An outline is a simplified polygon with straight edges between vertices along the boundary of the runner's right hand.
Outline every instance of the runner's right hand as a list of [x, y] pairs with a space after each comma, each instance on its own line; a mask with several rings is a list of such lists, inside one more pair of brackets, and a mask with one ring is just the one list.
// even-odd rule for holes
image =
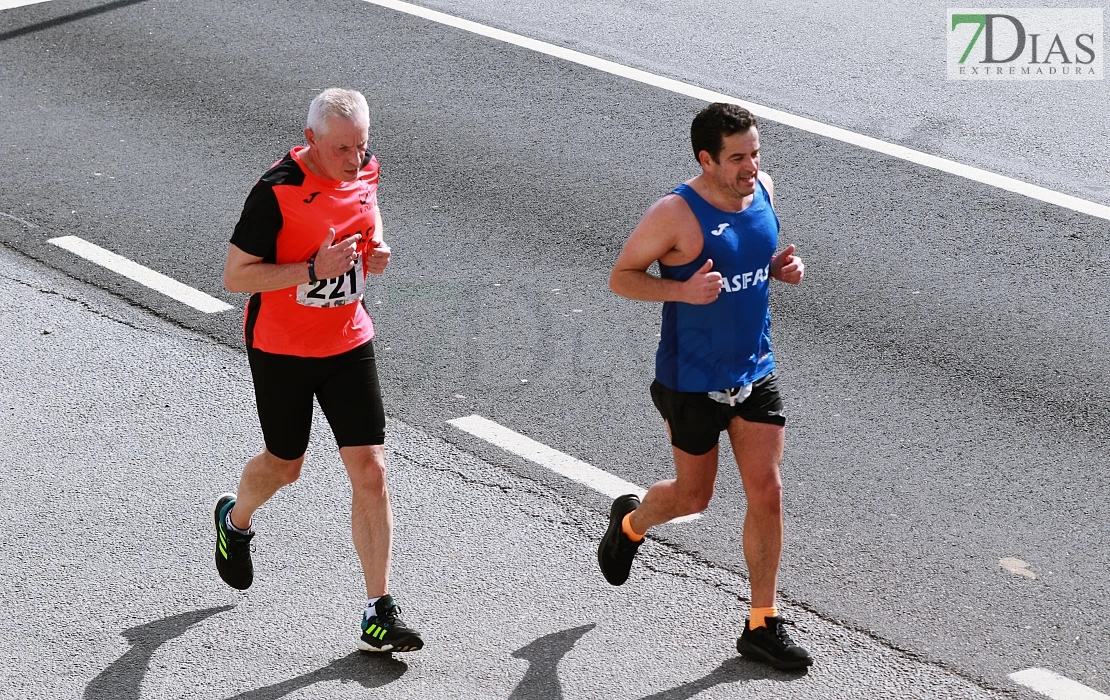
[[358, 244], [361, 238], [361, 234], [355, 234], [333, 245], [336, 234], [334, 228], [330, 228], [327, 235], [316, 253], [314, 266], [316, 279], [330, 279], [343, 275], [353, 267]]
[[722, 275], [718, 272], [711, 271], [713, 263], [712, 259], [708, 259], [687, 281], [683, 282], [684, 299], [686, 303], [703, 305], [714, 302], [718, 297], [723, 286]]

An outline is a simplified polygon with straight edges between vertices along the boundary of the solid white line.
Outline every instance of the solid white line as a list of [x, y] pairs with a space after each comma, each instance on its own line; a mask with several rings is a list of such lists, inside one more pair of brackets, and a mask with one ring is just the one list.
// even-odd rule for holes
[[397, 0], [362, 0], [368, 3], [416, 16], [602, 71], [706, 102], [729, 102], [745, 107], [758, 117], [904, 160], [1110, 221], [1110, 207], [1001, 175], [863, 135], [776, 109], [742, 100], [731, 96], [626, 66], [604, 59]]
[[12, 9], [17, 7], [45, 2], [49, 0], [0, 0], [0, 10]]
[[62, 248], [190, 306], [206, 313], [214, 313], [233, 309], [231, 305], [121, 256], [75, 236], [65, 236], [47, 240], [48, 242]]
[[[482, 439], [496, 446], [551, 470], [567, 478], [587, 486], [611, 498], [632, 493], [642, 498], [647, 491], [637, 485], [622, 479], [516, 432], [482, 416], [472, 415], [449, 420], [448, 424]], [[676, 518], [673, 522], [683, 522], [698, 518], [698, 514]]]
[[1094, 690], [1077, 682], [1046, 669], [1038, 668], [1032, 668], [1010, 674], [1010, 678], [1016, 682], [1055, 700], [1110, 700], [1110, 696]]

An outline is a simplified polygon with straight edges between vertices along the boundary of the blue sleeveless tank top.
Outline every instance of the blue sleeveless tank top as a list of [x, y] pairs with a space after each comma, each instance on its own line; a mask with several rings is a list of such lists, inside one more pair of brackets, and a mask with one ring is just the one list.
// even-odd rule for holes
[[758, 182], [752, 203], [740, 213], [722, 211], [711, 205], [687, 184], [680, 185], [672, 191], [683, 198], [693, 211], [702, 229], [704, 244], [700, 255], [688, 264], [677, 266], [660, 265], [661, 278], [686, 281], [709, 259], [713, 260], [712, 270], [722, 273], [724, 285], [718, 298], [708, 305], [695, 305], [679, 302], [664, 302], [662, 324], [656, 359], [656, 380], [670, 389], [683, 392], [711, 392], [749, 384], [769, 374], [775, 367], [770, 338], [769, 287], [769, 264], [778, 243], [779, 222], [762, 182]]

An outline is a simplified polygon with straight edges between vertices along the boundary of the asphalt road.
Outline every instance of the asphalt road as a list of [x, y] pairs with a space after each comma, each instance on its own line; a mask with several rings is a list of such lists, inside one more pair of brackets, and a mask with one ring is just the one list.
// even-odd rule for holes
[[[947, 4], [898, 0], [886, 3], [834, 0], [794, 3], [754, 0], [742, 3], [712, 0], [689, 3], [660, 3], [620, 0], [599, 5], [589, 0], [570, 0], [556, 4], [538, 0], [504, 3], [488, 0], [426, 0], [422, 5], [723, 92], [744, 99], [1105, 204], [1110, 204], [1110, 188], [1103, 165], [1110, 156], [1110, 94], [1105, 82], [1043, 82], [951, 81], [946, 79]], [[1006, 7], [1066, 8], [1106, 6], [1039, 0], [1035, 2], [1007, 3]]]
[[[300, 137], [306, 103], [323, 87], [339, 83], [364, 89], [372, 103], [372, 145], [383, 165], [382, 206], [395, 262], [370, 293], [390, 415], [594, 514], [600, 535], [605, 499], [449, 428], [448, 419], [478, 413], [641, 485], [670, 474], [666, 441], [647, 395], [659, 309], [614, 298], [604, 286], [610, 264], [643, 208], [695, 171], [684, 136], [699, 103], [359, 2], [221, 4], [126, 0], [107, 4], [58, 0], [0, 14], [0, 93], [5, 113], [0, 132], [9, 166], [0, 173], [0, 213], [0, 243], [119, 297], [234, 350], [240, 346], [238, 312], [206, 316], [45, 244], [54, 235], [78, 235], [241, 307], [246, 299], [222, 292], [219, 279], [228, 235], [253, 179]], [[1106, 475], [1100, 453], [1108, 432], [1106, 223], [767, 122], [761, 128], [765, 167], [774, 177], [784, 237], [808, 260], [805, 284], [773, 293], [776, 347], [791, 415], [785, 467], [788, 539], [781, 581], [786, 602], [992, 688], [1013, 689], [1005, 674], [1032, 666], [1046, 667], [1110, 693]], [[743, 506], [737, 477], [723, 468], [716, 500], [698, 523], [660, 531], [659, 541], [702, 564], [742, 574], [737, 534]], [[1014, 577], [997, 563], [1011, 555], [1029, 562], [1037, 578]]]
[[809, 674], [783, 674], [739, 658], [732, 649], [747, 592], [745, 579], [664, 544], [651, 543], [650, 575], [616, 590], [596, 573], [597, 512], [578, 502], [391, 418], [387, 448], [396, 518], [393, 589], [408, 622], [422, 631], [428, 646], [417, 654], [377, 655], [355, 651], [363, 581], [348, 534], [349, 487], [324, 422], [318, 420], [303, 479], [280, 493], [255, 519], [256, 582], [245, 595], [226, 587], [214, 573], [210, 509], [216, 493], [234, 486], [240, 465], [260, 443], [243, 353], [134, 309], [116, 298], [0, 249], [0, 316], [8, 350], [0, 360], [0, 402], [5, 428], [0, 454], [14, 477], [0, 481], [5, 537], [0, 544], [0, 578], [9, 613], [0, 623], [0, 697], [111, 700], [158, 698], [261, 700], [350, 697], [567, 699], [572, 698], [761, 698], [769, 692], [787, 699], [881, 697], [998, 700], [1004, 695], [799, 608], [786, 610], [825, 662]]

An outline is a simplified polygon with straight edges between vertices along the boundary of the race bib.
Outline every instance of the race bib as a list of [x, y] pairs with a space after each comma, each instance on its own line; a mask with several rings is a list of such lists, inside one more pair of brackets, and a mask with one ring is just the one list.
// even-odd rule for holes
[[318, 308], [331, 308], [359, 302], [363, 297], [366, 279], [362, 262], [362, 254], [355, 257], [354, 266], [346, 273], [338, 277], [304, 283], [298, 286], [296, 300], [301, 305]]

